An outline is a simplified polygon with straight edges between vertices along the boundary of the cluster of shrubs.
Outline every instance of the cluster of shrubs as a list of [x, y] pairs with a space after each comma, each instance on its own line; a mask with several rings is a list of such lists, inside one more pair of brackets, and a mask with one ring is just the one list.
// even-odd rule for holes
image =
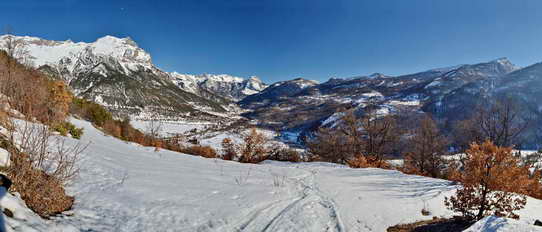
[[102, 106], [96, 103], [87, 100], [82, 98], [74, 97], [70, 109], [70, 113], [77, 115], [95, 124], [100, 127], [104, 126], [105, 122], [112, 120], [113, 118], [112, 114], [108, 111]]
[[[78, 139], [82, 134], [82, 130], [66, 122], [73, 96], [64, 82], [22, 64], [11, 56], [16, 53], [17, 43], [9, 36], [6, 43], [11, 43], [9, 51], [0, 51], [0, 87], [2, 110], [2, 118], [0, 124], [11, 133], [17, 132], [21, 135], [19, 147], [14, 146], [14, 136], [1, 136], [0, 141], [0, 146], [10, 152], [10, 164], [3, 170], [13, 182], [10, 191], [18, 192], [31, 210], [43, 217], [48, 217], [66, 210], [70, 209], [73, 203], [73, 197], [67, 195], [64, 189], [64, 183], [78, 171], [74, 167], [75, 160], [70, 152], [80, 152], [76, 149], [71, 150], [58, 144], [58, 150], [50, 148], [51, 129], [56, 130], [63, 134], [70, 134]], [[23, 118], [27, 123], [17, 124], [12, 122], [13, 117]], [[52, 166], [47, 166], [47, 162], [53, 162]]]
[[67, 136], [69, 133], [73, 138], [80, 139], [83, 134], [83, 128], [77, 128], [76, 126], [69, 122], [62, 122], [54, 125], [52, 127], [53, 130], [58, 132], [63, 136]]
[[45, 171], [32, 167], [32, 163], [28, 160], [28, 155], [20, 152], [12, 146], [6, 147], [6, 141], [3, 141], [4, 147], [12, 154], [11, 159], [11, 165], [6, 168], [5, 171], [13, 183], [12, 187], [9, 191], [18, 192], [28, 207], [42, 217], [47, 218], [58, 214], [70, 209], [73, 205], [74, 199], [72, 196], [67, 195], [63, 186], [64, 184], [61, 180], [52, 175], [47, 174]]

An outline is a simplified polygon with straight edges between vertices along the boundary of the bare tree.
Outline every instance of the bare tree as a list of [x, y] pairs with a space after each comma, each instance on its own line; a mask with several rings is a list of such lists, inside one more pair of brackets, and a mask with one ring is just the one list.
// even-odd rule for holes
[[78, 173], [78, 163], [84, 151], [88, 145], [78, 143], [72, 146], [68, 146], [65, 141], [65, 138], [53, 136], [51, 130], [46, 125], [24, 121], [19, 121], [14, 136], [10, 136], [15, 139], [11, 142], [19, 145], [20, 151], [30, 163], [32, 167], [43, 171], [63, 183], [67, 183], [75, 177]]
[[320, 128], [315, 134], [314, 138], [307, 141], [308, 152], [312, 155], [312, 160], [319, 160], [331, 162], [336, 163], [346, 163], [353, 155], [351, 151], [349, 151], [349, 147], [346, 142], [347, 138], [343, 134], [339, 133], [335, 129], [331, 128]]
[[487, 140], [492, 141], [496, 146], [507, 147], [517, 145], [521, 143], [521, 136], [529, 124], [529, 119], [524, 116], [524, 111], [515, 102], [508, 98], [501, 98], [484, 105], [480, 105], [476, 108], [472, 117], [458, 123], [455, 129], [455, 133], [456, 141], [461, 148], [467, 148], [471, 142], [481, 143]]
[[362, 136], [364, 143], [364, 154], [369, 157], [373, 159], [377, 163], [382, 163], [385, 154], [392, 151], [393, 145], [398, 139], [399, 137], [395, 119], [390, 115], [386, 115], [382, 117], [378, 118], [375, 111], [372, 111], [362, 118], [363, 135]]
[[153, 116], [149, 121], [147, 121], [146, 127], [146, 131], [149, 136], [153, 139], [155, 139], [159, 138], [162, 132], [163, 128], [163, 123], [157, 116]]
[[435, 177], [440, 177], [441, 171], [444, 167], [445, 163], [441, 156], [447, 154], [447, 150], [449, 143], [447, 138], [442, 134], [440, 132], [434, 120], [428, 115], [423, 115], [420, 121], [419, 126], [410, 133], [407, 144], [407, 152], [405, 156], [404, 172]]
[[378, 117], [375, 111], [370, 111], [364, 116], [360, 118], [355, 115], [353, 111], [346, 111], [338, 124], [332, 128], [321, 128], [316, 134], [314, 139], [308, 142], [309, 152], [314, 155], [327, 161], [341, 163], [346, 163], [354, 157], [365, 156], [368, 162], [380, 167], [383, 162], [384, 154], [391, 152], [394, 143], [398, 138], [395, 121], [393, 117], [387, 115], [382, 117]]

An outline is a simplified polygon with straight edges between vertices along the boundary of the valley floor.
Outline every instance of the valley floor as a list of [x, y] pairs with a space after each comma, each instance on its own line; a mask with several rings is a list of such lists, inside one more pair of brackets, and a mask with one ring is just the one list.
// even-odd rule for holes
[[[68, 191], [77, 197], [71, 216], [63, 216], [54, 219], [55, 224], [70, 225], [81, 231], [319, 231], [384, 231], [392, 225], [430, 219], [434, 216], [451, 217], [451, 212], [445, 209], [443, 203], [444, 197], [452, 194], [455, 188], [447, 181], [403, 174], [399, 172], [377, 169], [354, 169], [327, 163], [299, 163], [267, 162], [258, 165], [203, 158], [161, 150], [156, 152], [151, 148], [121, 141], [105, 135], [85, 121], [72, 120], [76, 126], [85, 128], [81, 142], [90, 144], [82, 164], [81, 174]], [[532, 223], [542, 210], [542, 201], [529, 199], [526, 209], [520, 212], [522, 223]], [[431, 216], [422, 216], [421, 212], [424, 208], [431, 212]]]

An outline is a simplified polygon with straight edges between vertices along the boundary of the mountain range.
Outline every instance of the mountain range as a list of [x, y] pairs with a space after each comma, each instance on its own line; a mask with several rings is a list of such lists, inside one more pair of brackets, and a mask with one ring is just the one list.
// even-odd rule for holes
[[[129, 38], [103, 37], [91, 43], [64, 41], [54, 41], [25, 36], [15, 36], [19, 44], [19, 60], [56, 78], [66, 81], [76, 95], [102, 104], [119, 115], [128, 115], [132, 117], [149, 118], [152, 114], [170, 118], [213, 118], [240, 114], [268, 126], [284, 131], [306, 134], [335, 121], [342, 110], [353, 109], [362, 114], [368, 107], [376, 108], [379, 114], [401, 114], [427, 112], [444, 121], [459, 120], [468, 116], [477, 104], [497, 96], [513, 97], [528, 109], [529, 113], [539, 115], [542, 111], [542, 62], [522, 68], [512, 64], [506, 57], [482, 63], [458, 65], [398, 76], [391, 76], [380, 73], [346, 78], [332, 78], [323, 83], [301, 78], [266, 85], [257, 77], [244, 78], [223, 74], [206, 74], [196, 75], [162, 71], [153, 63], [150, 55]], [[0, 46], [4, 43], [9, 36], [1, 36]], [[534, 126], [542, 125], [541, 121]]]
[[40, 70], [55, 78], [61, 79], [68, 83], [76, 95], [100, 103], [119, 115], [129, 115], [135, 117], [148, 117], [151, 113], [170, 118], [218, 115], [238, 110], [234, 102], [244, 97], [258, 92], [267, 86], [255, 76], [248, 79], [226, 75], [187, 75], [164, 72], [153, 63], [150, 55], [129, 38], [118, 38], [111, 36], [102, 37], [91, 43], [66, 41], [54, 41], [28, 36], [5, 36], [0, 37], [0, 45], [4, 44], [10, 38], [18, 44], [17, 58], [27, 65]]

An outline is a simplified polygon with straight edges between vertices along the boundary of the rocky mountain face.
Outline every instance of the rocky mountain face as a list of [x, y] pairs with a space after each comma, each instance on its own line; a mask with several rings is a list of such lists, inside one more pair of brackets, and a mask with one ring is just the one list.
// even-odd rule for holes
[[248, 96], [238, 103], [248, 108], [255, 108], [262, 107], [277, 101], [281, 99], [293, 96], [301, 91], [306, 88], [314, 86], [318, 84], [318, 82], [301, 78], [298, 78], [293, 80], [285, 81], [278, 82], [271, 85], [267, 88], [259, 93]]
[[[424, 111], [435, 115], [443, 119], [460, 118], [469, 114], [475, 104], [499, 91], [510, 92], [504, 89], [506, 80], [516, 86], [519, 79], [525, 79], [524, 85], [534, 85], [533, 80], [542, 81], [542, 76], [538, 75], [534, 67], [524, 69], [520, 69], [505, 58], [478, 64], [456, 66], [430, 70], [418, 73], [394, 77], [378, 74], [342, 79], [335, 78], [323, 83], [310, 85], [305, 88], [293, 89], [281, 82], [271, 85], [268, 89], [248, 97], [240, 102], [242, 107], [254, 110], [244, 115], [250, 118], [259, 119], [266, 124], [288, 131], [304, 134], [331, 123], [339, 118], [340, 111], [347, 109], [353, 109], [362, 114], [368, 107], [376, 108], [378, 114], [383, 115], [392, 113], [401, 114], [417, 113]], [[540, 92], [534, 86], [531, 93], [536, 94]], [[523, 98], [534, 99], [531, 95]], [[523, 78], [514, 77], [519, 75]]]
[[[182, 85], [186, 82], [180, 81], [181, 74], [163, 72], [152, 63], [151, 56], [129, 38], [118, 38], [110, 36], [105, 36], [91, 43], [66, 41], [53, 41], [32, 37], [22, 37], [16, 36], [12, 37], [18, 44], [17, 58], [26, 64], [67, 82], [76, 95], [102, 104], [118, 114], [140, 117], [147, 117], [151, 114], [157, 114], [167, 117], [183, 117], [202, 116], [225, 112], [237, 108], [233, 102], [246, 95], [256, 93], [266, 87], [259, 79], [253, 78], [246, 80], [235, 78], [228, 79], [227, 75], [205, 75], [201, 77], [192, 76], [196, 81], [196, 85]], [[0, 39], [0, 47], [10, 37], [3, 35]]]
[[183, 90], [199, 95], [202, 95], [206, 92], [210, 92], [227, 99], [236, 102], [250, 95], [258, 93], [268, 87], [257, 77], [253, 76], [247, 79], [223, 74], [219, 75], [207, 74], [198, 75], [180, 74], [175, 72], [170, 75], [173, 82]]

